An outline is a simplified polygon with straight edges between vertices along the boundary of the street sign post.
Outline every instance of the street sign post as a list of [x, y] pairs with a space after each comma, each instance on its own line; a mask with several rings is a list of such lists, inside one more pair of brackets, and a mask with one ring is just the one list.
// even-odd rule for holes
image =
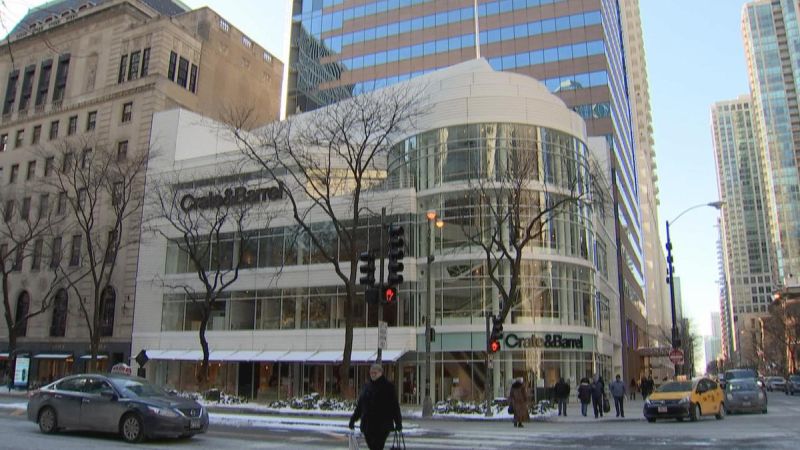
[[379, 325], [378, 329], [379, 333], [378, 338], [378, 348], [382, 350], [386, 350], [387, 345], [388, 323], [384, 321], [379, 321]]
[[669, 357], [670, 361], [675, 365], [683, 365], [684, 363], [684, 354], [682, 350], [678, 348], [677, 348], [670, 350]]

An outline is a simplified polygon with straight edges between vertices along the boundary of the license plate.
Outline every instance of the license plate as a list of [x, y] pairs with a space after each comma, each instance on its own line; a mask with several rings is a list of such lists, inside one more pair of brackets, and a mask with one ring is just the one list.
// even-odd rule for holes
[[743, 406], [751, 406], [751, 402], [747, 401], [745, 401], [744, 403], [743, 401]]
[[668, 412], [668, 408], [665, 406], [662, 406], [658, 407], [658, 412], [661, 413], [666, 413]]
[[201, 428], [201, 420], [198, 418], [192, 418], [190, 422], [190, 428], [194, 429], [198, 429]]

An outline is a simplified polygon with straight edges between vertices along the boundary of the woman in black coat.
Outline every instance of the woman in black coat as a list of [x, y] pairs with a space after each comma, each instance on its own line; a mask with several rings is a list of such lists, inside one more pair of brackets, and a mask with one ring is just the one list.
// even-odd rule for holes
[[602, 377], [598, 376], [596, 380], [592, 385], [592, 401], [593, 411], [596, 418], [603, 417], [603, 406], [604, 386], [604, 382]]
[[356, 420], [361, 420], [360, 427], [370, 450], [382, 450], [389, 433], [393, 430], [402, 430], [402, 420], [399, 403], [394, 385], [383, 376], [383, 368], [378, 364], [373, 364], [370, 369], [370, 376], [371, 380], [360, 394], [356, 408], [350, 419], [349, 425], [350, 429], [354, 429]]

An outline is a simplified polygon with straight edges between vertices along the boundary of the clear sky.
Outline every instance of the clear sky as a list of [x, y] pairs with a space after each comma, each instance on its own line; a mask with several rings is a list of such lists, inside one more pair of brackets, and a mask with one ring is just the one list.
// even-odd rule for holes
[[[716, 101], [731, 99], [749, 92], [740, 28], [741, 8], [746, 0], [640, 0], [652, 107], [660, 193], [659, 215], [663, 239], [665, 220], [672, 220], [689, 206], [718, 200], [710, 123], [710, 106]], [[719, 309], [718, 266], [716, 247], [718, 232], [716, 225], [717, 211], [712, 208], [701, 208], [684, 215], [671, 229], [674, 251], [676, 275], [681, 277], [683, 303], [686, 314], [692, 318], [701, 334], [710, 334], [710, 312]], [[288, 33], [291, 0], [183, 0], [190, 7], [209, 6], [283, 61], [288, 64]], [[0, 15], [3, 27], [12, 27], [25, 13], [28, 8], [44, 2], [36, 0], [0, 0]]]

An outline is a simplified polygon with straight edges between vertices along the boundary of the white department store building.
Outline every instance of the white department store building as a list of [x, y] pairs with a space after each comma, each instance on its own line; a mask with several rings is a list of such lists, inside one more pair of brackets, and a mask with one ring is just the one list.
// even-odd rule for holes
[[[584, 122], [536, 80], [517, 74], [494, 71], [484, 60], [473, 60], [406, 82], [425, 87], [426, 114], [406, 136], [396, 140], [388, 158], [405, 162], [391, 165], [385, 182], [369, 193], [366, 201], [373, 212], [386, 205], [389, 221], [403, 224], [406, 231], [405, 283], [400, 286], [398, 305], [385, 308], [385, 320], [389, 323], [387, 347], [382, 358], [405, 403], [420, 403], [424, 378], [426, 279], [429, 225], [424, 214], [433, 208], [447, 221], [476, 200], [467, 181], [486, 164], [489, 155], [500, 156], [511, 145], [523, 145], [541, 156], [540, 174], [556, 185], [558, 175], [549, 172], [547, 160], [557, 155], [564, 164], [586, 167], [591, 157], [608, 174], [608, 148], [603, 139], [594, 139], [588, 146]], [[214, 314], [208, 330], [214, 383], [226, 392], [267, 400], [315, 392], [335, 395], [337, 368], [344, 346], [343, 289], [329, 264], [318, 262], [313, 247], [298, 236], [290, 215], [277, 213], [266, 227], [252, 226], [258, 237], [247, 250], [248, 265]], [[541, 240], [531, 247], [523, 265], [522, 301], [507, 317], [502, 350], [495, 355], [492, 367], [497, 395], [507, 391], [509, 379], [523, 377], [540, 388], [549, 388], [563, 375], [574, 386], [581, 377], [597, 373], [608, 377], [621, 371], [619, 312], [612, 209], [583, 206], [553, 221]], [[498, 294], [483, 271], [482, 253], [467, 246], [458, 226], [446, 226], [435, 231], [433, 254], [433, 319], [434, 399], [482, 400], [485, 386], [485, 313], [499, 310]], [[202, 355], [197, 334], [199, 319], [186, 296], [165, 286], [196, 278], [166, 238], [145, 233], [140, 250], [132, 354], [145, 350], [150, 360], [146, 366], [147, 378], [184, 390], [196, 389], [195, 372]], [[155, 116], [151, 141], [160, 152], [148, 170], [148, 180], [176, 171], [197, 175], [193, 196], [206, 196], [214, 183], [207, 179], [216, 167], [244, 158], [219, 125], [184, 110], [172, 110]], [[368, 365], [374, 361], [378, 342], [376, 308], [359, 300], [353, 343], [353, 387], [366, 381]], [[283, 210], [283, 200], [276, 198], [258, 205], [264, 214]], [[367, 220], [369, 241], [378, 234], [379, 217]], [[242, 162], [241, 174], [252, 180], [257, 169]], [[569, 346], [557, 346], [557, 340], [569, 341]], [[364, 250], [378, 246], [372, 240]], [[303, 114], [313, 119], [315, 112]]]

